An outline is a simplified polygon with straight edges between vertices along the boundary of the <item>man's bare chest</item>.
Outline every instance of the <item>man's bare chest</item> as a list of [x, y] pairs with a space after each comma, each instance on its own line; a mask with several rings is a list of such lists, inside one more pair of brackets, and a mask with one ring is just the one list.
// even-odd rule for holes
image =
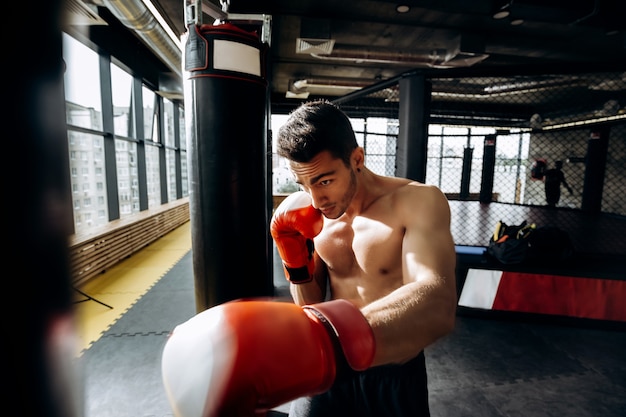
[[394, 273], [401, 269], [401, 257], [404, 229], [388, 219], [377, 219], [362, 217], [357, 217], [351, 223], [337, 221], [327, 223], [322, 232], [315, 240], [315, 246], [318, 253], [325, 262], [332, 275], [349, 277], [362, 276], [376, 276]]

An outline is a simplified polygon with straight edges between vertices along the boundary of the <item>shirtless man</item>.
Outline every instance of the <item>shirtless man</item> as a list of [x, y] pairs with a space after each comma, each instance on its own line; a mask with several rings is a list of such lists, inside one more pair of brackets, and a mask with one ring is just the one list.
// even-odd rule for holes
[[244, 299], [219, 304], [197, 314], [171, 331], [163, 350], [161, 367], [165, 391], [176, 417], [262, 416], [274, 407], [291, 401], [290, 416], [357, 417], [410, 417], [429, 416], [428, 395], [424, 349], [454, 328], [456, 305], [454, 244], [450, 232], [450, 214], [447, 200], [437, 188], [404, 179], [378, 176], [364, 166], [364, 150], [358, 146], [348, 117], [335, 106], [324, 101], [307, 103], [296, 110], [279, 132], [279, 154], [289, 159], [294, 176], [304, 190], [291, 194], [276, 208], [269, 227], [282, 259], [294, 302]]
[[[450, 231], [450, 211], [446, 198], [438, 188], [408, 180], [377, 175], [364, 166], [364, 149], [358, 146], [349, 119], [340, 109], [327, 101], [307, 102], [294, 111], [279, 132], [277, 153], [288, 160], [296, 181], [308, 195], [310, 203], [323, 217], [323, 227], [315, 237], [309, 277], [290, 279], [290, 272], [286, 270], [292, 296], [296, 304], [303, 305], [318, 303], [330, 299], [346, 299], [359, 308], [373, 330], [376, 348], [372, 367], [364, 371], [343, 373], [326, 393], [310, 397], [302, 397], [292, 402], [290, 416], [429, 416], [427, 381], [423, 349], [453, 330], [455, 319], [456, 303], [454, 243]], [[277, 240], [279, 253], [286, 244]], [[303, 222], [315, 220], [303, 217]]]

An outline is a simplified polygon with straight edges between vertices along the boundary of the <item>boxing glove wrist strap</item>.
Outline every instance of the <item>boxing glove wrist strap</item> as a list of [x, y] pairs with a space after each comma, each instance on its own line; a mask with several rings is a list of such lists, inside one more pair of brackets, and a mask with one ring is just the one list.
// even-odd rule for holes
[[333, 347], [335, 362], [335, 381], [342, 379], [349, 375], [353, 374], [354, 371], [349, 364], [343, 350], [337, 331], [331, 322], [319, 311], [308, 306], [304, 306], [303, 309], [309, 314], [315, 317], [325, 328], [330, 338]]
[[357, 371], [361, 371], [370, 367], [373, 361], [375, 353], [375, 340], [373, 331], [369, 324], [358, 308], [346, 300], [338, 299], [330, 301], [303, 306], [304, 311], [319, 321], [339, 343], [341, 355], [347, 362], [350, 368]]
[[291, 268], [285, 265], [284, 266], [287, 273], [287, 278], [291, 283], [296, 284], [301, 284], [309, 282], [312, 280], [312, 276], [309, 274], [309, 270], [307, 266], [299, 267], [295, 268]]

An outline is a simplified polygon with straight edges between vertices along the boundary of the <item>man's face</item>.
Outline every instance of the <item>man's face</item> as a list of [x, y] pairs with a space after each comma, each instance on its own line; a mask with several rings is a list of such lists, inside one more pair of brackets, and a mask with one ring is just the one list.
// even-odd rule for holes
[[335, 219], [341, 216], [347, 209], [356, 191], [356, 175], [351, 167], [347, 167], [341, 159], [336, 159], [327, 151], [323, 151], [307, 163], [290, 162], [290, 167], [295, 177], [296, 182], [310, 195], [313, 201], [313, 206], [321, 211], [326, 218]]

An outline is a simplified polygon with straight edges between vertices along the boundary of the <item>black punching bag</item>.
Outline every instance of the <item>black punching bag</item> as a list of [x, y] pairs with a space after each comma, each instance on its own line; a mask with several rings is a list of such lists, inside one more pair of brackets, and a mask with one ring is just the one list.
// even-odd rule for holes
[[585, 170], [581, 209], [586, 212], [600, 213], [602, 204], [603, 189], [605, 174], [610, 132], [610, 127], [604, 127], [592, 131], [588, 143]]
[[267, 126], [267, 82], [265, 78], [265, 66], [266, 44], [262, 43], [256, 33], [246, 31], [229, 23], [217, 25], [189, 25], [183, 61], [185, 72], [185, 110], [189, 169], [190, 211], [196, 308], [199, 312], [218, 304], [238, 298], [268, 296], [272, 294], [272, 280], [268, 273], [268, 223], [266, 174]]

